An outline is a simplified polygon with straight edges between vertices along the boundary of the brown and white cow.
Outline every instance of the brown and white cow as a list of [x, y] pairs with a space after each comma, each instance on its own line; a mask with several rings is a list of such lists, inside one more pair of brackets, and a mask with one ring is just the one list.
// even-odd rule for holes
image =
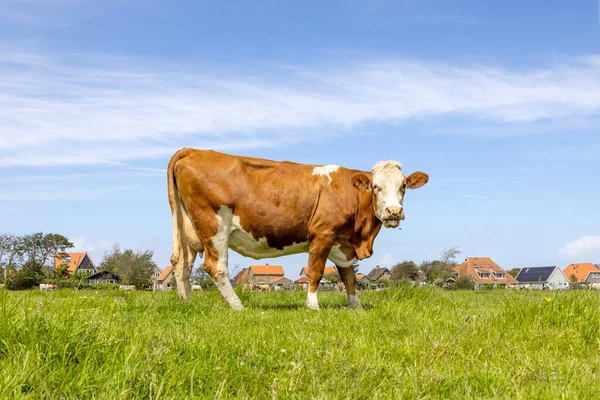
[[355, 274], [352, 266], [355, 261], [370, 257], [373, 252], [373, 243], [382, 225], [388, 228], [396, 228], [404, 218], [403, 199], [406, 189], [416, 189], [427, 183], [428, 175], [422, 172], [415, 172], [405, 178], [400, 163], [393, 161], [378, 162], [369, 173], [333, 165], [317, 166], [230, 155], [208, 150], [186, 149], [176, 152], [168, 165], [168, 194], [173, 217], [173, 253], [170, 259], [174, 268], [180, 298], [190, 300], [190, 274], [197, 254], [206, 255], [204, 266], [228, 304], [235, 309], [244, 309], [231, 285], [228, 272], [228, 248], [253, 259], [269, 258], [305, 252], [309, 253], [309, 280], [307, 307], [318, 309], [317, 292], [327, 258], [335, 264], [346, 289], [350, 307], [361, 307], [355, 291]]

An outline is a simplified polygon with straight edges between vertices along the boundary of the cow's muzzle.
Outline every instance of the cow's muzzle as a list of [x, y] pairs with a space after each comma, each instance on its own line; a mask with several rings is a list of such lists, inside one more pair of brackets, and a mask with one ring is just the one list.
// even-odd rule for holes
[[401, 220], [405, 219], [404, 218], [403, 208], [401, 207], [392, 206], [385, 209], [385, 217], [381, 220], [386, 228], [395, 228], [399, 226]]

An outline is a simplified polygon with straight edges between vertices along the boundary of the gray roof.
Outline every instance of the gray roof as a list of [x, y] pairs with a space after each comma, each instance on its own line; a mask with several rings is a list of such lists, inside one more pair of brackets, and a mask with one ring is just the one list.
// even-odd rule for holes
[[556, 266], [543, 266], [541, 267], [523, 267], [519, 272], [516, 278], [518, 282], [543, 282], [547, 281], [550, 277]]
[[386, 268], [384, 267], [376, 267], [368, 273], [367, 278], [371, 281], [375, 281], [381, 277], [386, 271], [389, 273], [391, 272]]

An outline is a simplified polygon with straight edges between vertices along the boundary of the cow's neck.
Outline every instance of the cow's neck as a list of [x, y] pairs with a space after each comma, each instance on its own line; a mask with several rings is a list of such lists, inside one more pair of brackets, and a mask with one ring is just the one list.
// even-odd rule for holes
[[375, 239], [381, 228], [382, 224], [375, 216], [373, 208], [373, 201], [371, 193], [359, 192], [357, 199], [357, 211], [355, 215], [354, 233], [352, 237], [351, 242], [357, 257], [360, 260], [370, 257], [373, 253], [373, 244]]

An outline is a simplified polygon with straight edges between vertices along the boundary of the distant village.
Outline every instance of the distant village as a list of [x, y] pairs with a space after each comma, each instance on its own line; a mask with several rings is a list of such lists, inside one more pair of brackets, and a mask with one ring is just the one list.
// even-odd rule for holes
[[[61, 288], [111, 288], [118, 285], [128, 290], [170, 291], [176, 288], [173, 266], [161, 267], [152, 261], [153, 254], [152, 250], [136, 251], [129, 249], [121, 250], [118, 245], [107, 251], [98, 267], [87, 252], [73, 252], [66, 250], [76, 247], [64, 235], [38, 232], [20, 236], [0, 233], [0, 275], [3, 279], [0, 286], [12, 290], [23, 290], [35, 287], [50, 289]], [[467, 257], [461, 262], [455, 261], [461, 251], [455, 246], [442, 251], [439, 259], [417, 263], [410, 261], [404, 261], [391, 267], [377, 266], [366, 274], [359, 272], [359, 265], [355, 263], [356, 288], [360, 290], [380, 290], [388, 286], [409, 284], [416, 286], [432, 285], [447, 289], [479, 290], [490, 289], [555, 290], [587, 288], [600, 290], [600, 265], [589, 263], [572, 263], [563, 269], [558, 266], [528, 266], [506, 270], [488, 257]], [[254, 291], [308, 290], [309, 269], [306, 265], [300, 268], [299, 276], [287, 276], [282, 265], [265, 265], [236, 266], [230, 273], [232, 285]], [[345, 290], [335, 265], [327, 265], [324, 269], [319, 291]], [[203, 290], [211, 288], [214, 283], [201, 265], [193, 269], [191, 276], [192, 290]]]
[[[452, 267], [435, 280], [429, 281], [426, 272], [415, 266], [409, 268], [405, 265], [399, 264], [392, 268], [377, 266], [367, 274], [356, 273], [356, 285], [359, 290], [378, 290], [398, 282], [403, 282], [418, 286], [435, 285], [445, 288], [470, 289], [477, 290], [502, 288], [528, 290], [566, 290], [572, 288], [587, 288], [600, 289], [600, 267], [592, 263], [569, 264], [563, 271], [559, 266], [533, 266], [507, 272], [489, 257], [467, 257], [459, 264], [454, 263]], [[255, 291], [307, 290], [309, 280], [308, 276], [309, 270], [307, 266], [302, 267], [297, 278], [286, 277], [283, 265], [250, 265], [236, 273], [232, 280], [233, 285]], [[88, 253], [56, 253], [54, 257], [54, 268], [66, 268], [67, 274], [83, 276], [83, 282], [89, 285], [99, 285], [122, 284], [122, 279], [114, 272], [97, 269]], [[151, 262], [152, 284], [145, 288], [155, 291], [169, 291], [175, 289], [174, 270], [171, 265], [163, 269]], [[326, 266], [319, 290], [330, 291], [344, 289], [335, 266]], [[202, 290], [199, 280], [208, 280], [208, 275], [192, 278], [193, 287], [197, 290]]]

